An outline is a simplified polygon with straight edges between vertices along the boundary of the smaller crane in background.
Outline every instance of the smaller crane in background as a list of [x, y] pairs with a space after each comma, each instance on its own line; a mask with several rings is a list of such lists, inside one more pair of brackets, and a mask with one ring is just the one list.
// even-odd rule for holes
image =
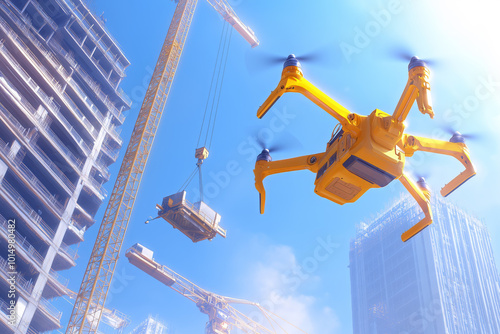
[[280, 317], [266, 310], [256, 303], [244, 300], [221, 296], [205, 290], [196, 285], [167, 267], [156, 262], [153, 258], [153, 251], [150, 250], [139, 244], [135, 244], [126, 251], [125, 255], [128, 259], [130, 263], [146, 273], [179, 293], [194, 302], [202, 313], [206, 314], [210, 317], [205, 329], [205, 334], [230, 334], [232, 329], [241, 329], [244, 333], [259, 334], [277, 333], [275, 329], [271, 330], [256, 322], [231, 306], [230, 304], [245, 304], [254, 306], [258, 308], [270, 322], [272, 327], [272, 321], [285, 333], [287, 332], [276, 321], [271, 319], [271, 315], [279, 318], [294, 328], [304, 332]]
[[[106, 308], [98, 309], [95, 305], [90, 311], [91, 314], [97, 312], [101, 312], [101, 319], [102, 323], [106, 324], [115, 330], [119, 334], [123, 333], [124, 329], [130, 324], [130, 318], [126, 315], [119, 311], [115, 309], [110, 310]], [[76, 300], [78, 294], [70, 289], [66, 288], [67, 297], [69, 297], [69, 299], [65, 297], [65, 300], [72, 304], [74, 303], [69, 300], [70, 299]]]

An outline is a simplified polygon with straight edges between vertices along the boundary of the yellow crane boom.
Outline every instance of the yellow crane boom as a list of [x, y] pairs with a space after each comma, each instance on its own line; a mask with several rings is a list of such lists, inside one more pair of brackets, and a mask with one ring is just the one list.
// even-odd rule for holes
[[[179, 61], [198, 0], [178, 0], [176, 8], [164, 43], [136, 122], [100, 227], [74, 306], [68, 325], [66, 333], [93, 333], [97, 332], [102, 312], [90, 312], [91, 308], [96, 307], [101, 310], [104, 306], [124, 237], [138, 191], [140, 183], [171, 86]], [[222, 15], [227, 22], [235, 21], [233, 25], [253, 47], [259, 44], [252, 31], [241, 23], [228, 4], [223, 0], [208, 0]]]
[[206, 334], [229, 334], [232, 328], [237, 328], [242, 330], [246, 333], [257, 334], [270, 334], [275, 332], [254, 321], [230, 305], [232, 303], [254, 305], [262, 311], [264, 310], [256, 303], [244, 300], [221, 296], [205, 290], [180, 275], [168, 267], [160, 264], [154, 260], [152, 251], [139, 244], [136, 244], [127, 250], [125, 256], [128, 258], [129, 262], [141, 270], [195, 303], [201, 312], [209, 316], [209, 322], [207, 323]]

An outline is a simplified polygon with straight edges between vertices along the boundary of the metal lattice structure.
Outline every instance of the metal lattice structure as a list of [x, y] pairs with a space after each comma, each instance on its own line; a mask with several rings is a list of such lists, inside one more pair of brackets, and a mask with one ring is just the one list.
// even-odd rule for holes
[[276, 332], [265, 327], [231, 306], [230, 304], [243, 304], [255, 306], [262, 312], [266, 314], [264, 309], [259, 304], [245, 300], [237, 299], [219, 295], [208, 291], [198, 286], [166, 266], [159, 263], [154, 260], [152, 251], [139, 244], [136, 244], [127, 250], [125, 255], [128, 259], [130, 263], [180, 294], [194, 302], [200, 311], [210, 317], [205, 332], [207, 334], [230, 334], [232, 329], [239, 329], [248, 334], [271, 334]]
[[[67, 333], [97, 333], [102, 312], [89, 312], [92, 308], [103, 309], [131, 214], [145, 167], [181, 55], [198, 0], [179, 0], [149, 86], [135, 125], [99, 230], [98, 235], [79, 290], [66, 332]], [[238, 31], [242, 30], [246, 32], [243, 36], [253, 47], [259, 44], [252, 31], [243, 25], [224, 0], [210, 1], [210, 4], [219, 3], [221, 8], [227, 8], [227, 11], [220, 10], [225, 20], [232, 24]]]

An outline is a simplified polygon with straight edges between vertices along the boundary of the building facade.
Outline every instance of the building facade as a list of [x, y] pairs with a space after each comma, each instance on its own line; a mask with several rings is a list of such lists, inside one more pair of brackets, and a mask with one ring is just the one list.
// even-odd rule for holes
[[435, 334], [459, 334], [500, 333], [500, 277], [493, 256], [489, 233], [483, 223], [455, 206], [438, 197], [432, 197], [434, 223], [406, 243], [401, 242], [401, 234], [421, 219], [421, 210], [412, 198], [406, 197], [368, 225], [360, 224], [355, 238], [351, 240], [350, 263], [353, 327], [354, 334], [383, 333], [410, 334], [416, 333]]
[[130, 334], [167, 334], [167, 326], [158, 320], [151, 316], [147, 316], [149, 317], [145, 320], [138, 326], [132, 331], [131, 330]]
[[[84, 240], [84, 231], [95, 223], [94, 216], [107, 194], [102, 185], [111, 178], [107, 167], [116, 161], [122, 142], [118, 128], [124, 121], [123, 111], [130, 108], [131, 102], [119, 87], [129, 63], [117, 43], [104, 27], [103, 20], [92, 13], [82, 0], [0, 0], [0, 333], [37, 333], [60, 328], [61, 313], [51, 305], [50, 300], [66, 294], [67, 281], [61, 272], [75, 266], [76, 255], [75, 245]], [[9, 305], [14, 300], [17, 304], [15, 316], [11, 316]], [[11, 240], [15, 240], [15, 254], [9, 253]], [[12, 289], [14, 276], [15, 294], [9, 293]]]

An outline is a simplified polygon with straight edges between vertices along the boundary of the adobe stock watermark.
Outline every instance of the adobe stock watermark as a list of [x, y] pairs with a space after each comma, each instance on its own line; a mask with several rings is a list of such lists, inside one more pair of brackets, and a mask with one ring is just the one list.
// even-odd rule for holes
[[[281, 276], [281, 287], [272, 291], [267, 299], [259, 301], [259, 305], [270, 312], [276, 313], [276, 309], [281, 305], [285, 305], [288, 301], [288, 297], [298, 290], [305, 281], [313, 277], [313, 274], [332, 257], [336, 250], [340, 248], [340, 244], [334, 241], [331, 235], [324, 237], [317, 237], [315, 245], [310, 255], [302, 259], [295, 267], [291, 268]], [[248, 314], [250, 318], [258, 323], [263, 324], [267, 322], [266, 316], [260, 310], [255, 310]], [[286, 319], [286, 315], [279, 315], [284, 317]], [[292, 322], [294, 319], [287, 319]]]
[[127, 274], [127, 271], [125, 267], [123, 267], [120, 273], [118, 271], [114, 273], [113, 277], [107, 297], [106, 303], [108, 303], [112, 301], [114, 295], [120, 294], [121, 293], [127, 288], [130, 283], [130, 282], [134, 281], [136, 277], [132, 275], [132, 276]]
[[347, 63], [351, 62], [353, 56], [361, 53], [363, 49], [367, 48], [375, 38], [377, 38], [382, 32], [382, 31], [390, 25], [394, 16], [400, 14], [404, 8], [402, 1], [398, 0], [390, 0], [386, 3], [385, 8], [370, 11], [370, 15], [372, 19], [365, 23], [364, 26], [356, 26], [353, 28], [354, 34], [352, 41], [348, 42], [342, 41], [339, 45], [341, 51]]
[[[499, 81], [491, 75], [478, 77], [478, 83], [470, 94], [464, 97], [464, 98], [461, 102], [453, 104], [453, 106], [445, 110], [443, 114], [444, 121], [456, 130], [459, 130], [467, 122], [465, 121], [471, 117], [477, 117], [481, 116], [480, 113], [485, 101], [486, 101], [493, 97], [500, 87], [500, 81]], [[432, 133], [433, 138], [444, 140], [448, 140], [451, 135], [439, 128], [435, 128]], [[497, 111], [490, 110], [491, 115]]]
[[[239, 176], [244, 170], [242, 166], [245, 162], [254, 162], [258, 154], [261, 153], [262, 149], [257, 142], [258, 139], [267, 143], [272, 143], [275, 139], [279, 138], [279, 134], [283, 132], [292, 122], [296, 118], [295, 114], [288, 112], [287, 107], [279, 108], [274, 107], [269, 113], [267, 126], [262, 127], [255, 136], [249, 135], [243, 141], [236, 145], [238, 155], [236, 159], [229, 160], [226, 164], [224, 169], [217, 172], [210, 171], [205, 177], [205, 181], [203, 187], [203, 194], [205, 199], [212, 199], [218, 196], [222, 190], [226, 188], [230, 185], [232, 178]], [[189, 193], [198, 194], [201, 192], [197, 186], [191, 186]]]
[[145, 72], [146, 72], [143, 77], [140, 84], [134, 86], [130, 91], [130, 95], [129, 95], [133, 102], [133, 104], [137, 104], [141, 105], [144, 99], [152, 77], [154, 72], [154, 68], [149, 65], [145, 67]]
[[9, 324], [15, 326], [18, 322], [16, 309], [17, 297], [17, 280], [16, 253], [16, 237], [15, 235], [16, 223], [15, 219], [9, 219], [7, 222], [8, 244], [7, 249], [7, 258], [6, 265], [8, 280], [7, 278], [8, 286], [8, 293], [7, 291], [8, 304], [6, 308], [8, 312], [8, 320]]
[[442, 309], [441, 302], [439, 298], [435, 298], [427, 304], [422, 308], [414, 312], [410, 315], [408, 324], [411, 328], [407, 331], [403, 331], [398, 334], [407, 334], [426, 333], [426, 330], [430, 328], [435, 321], [442, 315]]

